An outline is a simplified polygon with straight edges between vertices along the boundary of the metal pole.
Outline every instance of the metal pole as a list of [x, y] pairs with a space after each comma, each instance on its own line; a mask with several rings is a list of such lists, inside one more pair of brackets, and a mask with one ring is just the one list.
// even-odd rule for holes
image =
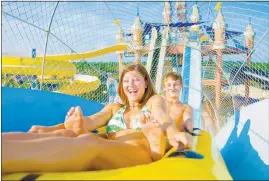
[[49, 26], [48, 30], [46, 31], [47, 33], [46, 41], [45, 45], [44, 56], [42, 61], [42, 65], [41, 78], [40, 86], [40, 90], [42, 90], [44, 75], [44, 69], [46, 58], [46, 54], [47, 50], [48, 40], [50, 32], [50, 30], [53, 19], [54, 16], [59, 3], [59, 1], [57, 2], [52, 15]]

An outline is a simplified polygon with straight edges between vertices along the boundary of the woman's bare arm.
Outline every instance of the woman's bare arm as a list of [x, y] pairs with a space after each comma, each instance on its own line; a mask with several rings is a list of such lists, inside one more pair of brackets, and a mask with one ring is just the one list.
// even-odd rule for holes
[[[120, 104], [114, 103], [110, 104], [109, 104], [106, 106], [99, 112], [93, 115], [89, 116], [84, 116], [85, 126], [87, 130], [91, 131], [106, 125], [107, 123], [113, 115], [113, 112], [120, 108], [121, 107]], [[34, 133], [43, 133], [50, 132], [62, 129], [66, 129], [65, 123], [62, 123], [54, 126], [32, 126], [32, 127], [29, 131], [29, 132]], [[65, 122], [68, 120], [68, 122], [76, 122], [77, 117], [73, 115], [75, 111], [75, 109], [73, 106], [68, 112], [66, 118], [65, 117]], [[67, 119], [72, 119], [70, 120]]]
[[106, 105], [101, 111], [93, 115], [84, 117], [86, 124], [87, 129], [90, 131], [97, 129], [106, 125], [107, 125], [108, 122], [112, 117], [114, 113], [112, 113], [116, 111], [121, 108], [120, 104], [115, 103], [111, 103], [111, 104]]
[[43, 133], [50, 132], [62, 129], [65, 129], [64, 124], [65, 123], [61, 123], [53, 126], [41, 126], [35, 125], [31, 127], [31, 129], [27, 132], [34, 133]]
[[154, 118], [158, 120], [158, 121], [162, 126], [165, 132], [177, 132], [177, 130], [173, 123], [173, 121], [171, 117], [169, 116], [165, 101], [161, 96], [157, 95], [156, 95], [152, 97], [149, 102], [150, 102], [150, 106], [149, 106], [151, 114], [152, 114]]

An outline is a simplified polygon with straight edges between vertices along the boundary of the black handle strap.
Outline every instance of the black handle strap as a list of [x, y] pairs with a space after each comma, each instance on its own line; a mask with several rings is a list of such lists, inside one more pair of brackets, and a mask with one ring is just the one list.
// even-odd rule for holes
[[25, 176], [21, 179], [19, 180], [22, 181], [35, 181], [39, 176], [40, 178], [41, 174], [29, 174]]
[[[201, 136], [201, 135], [193, 132], [189, 132], [191, 131], [186, 127], [184, 125], [184, 128], [185, 132], [186, 132], [192, 135], [193, 136]], [[193, 131], [200, 130], [199, 128], [193, 128]]]
[[180, 150], [177, 150], [169, 155], [168, 157], [182, 157], [196, 159], [203, 159], [204, 157], [203, 155], [194, 151], [182, 149], [178, 149]]

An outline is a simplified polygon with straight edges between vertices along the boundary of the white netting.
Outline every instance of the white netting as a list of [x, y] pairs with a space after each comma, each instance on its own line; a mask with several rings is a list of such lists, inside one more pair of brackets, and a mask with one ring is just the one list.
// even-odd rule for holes
[[[137, 56], [145, 66], [151, 59], [150, 73], [154, 82], [158, 79], [157, 72], [162, 69], [161, 75], [171, 71], [177, 71], [181, 73], [183, 57], [184, 42], [193, 41], [192, 34], [193, 26], [182, 28], [170, 26], [167, 36], [162, 33], [168, 27], [160, 24], [183, 22], [190, 23], [199, 21], [198, 41], [201, 45], [202, 80], [203, 110], [202, 116], [204, 120], [212, 120], [221, 126], [229, 116], [234, 115], [234, 109], [267, 98], [269, 89], [269, 53], [268, 49], [269, 39], [269, 2], [222, 2], [221, 10], [225, 24], [225, 45], [220, 51], [221, 55], [214, 48], [215, 39], [212, 26], [218, 15], [219, 11], [214, 10], [217, 4], [216, 2], [198, 2], [198, 14], [195, 14], [195, 2], [186, 2], [184, 11], [184, 4], [176, 2], [165, 3], [161, 2], [2, 2], [2, 86], [36, 89], [74, 95], [106, 104], [110, 98], [114, 98], [119, 72], [119, 63], [121, 56], [124, 65], [134, 62]], [[246, 27], [251, 23], [254, 34], [253, 47], [247, 47], [245, 35], [251, 37], [251, 27], [246, 33]], [[149, 27], [157, 27], [156, 39], [153, 49], [149, 51], [154, 34]], [[135, 33], [131, 30], [138, 14], [141, 25], [137, 24], [135, 28]], [[220, 71], [220, 79], [216, 78], [216, 71]], [[163, 66], [158, 71], [158, 64], [161, 64], [163, 59]], [[139, 34], [144, 32], [142, 42]], [[188, 39], [183, 37], [188, 33]], [[221, 91], [217, 91], [218, 84]], [[120, 35], [125, 35], [121, 40]], [[167, 42], [162, 41], [167, 37]], [[178, 7], [178, 13], [174, 10]], [[221, 93], [216, 97], [217, 92]], [[165, 49], [161, 46], [165, 44]], [[217, 59], [221, 56], [221, 61]]]

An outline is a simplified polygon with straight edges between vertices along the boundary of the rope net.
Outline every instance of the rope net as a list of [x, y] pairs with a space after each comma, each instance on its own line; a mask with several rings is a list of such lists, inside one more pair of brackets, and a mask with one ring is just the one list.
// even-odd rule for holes
[[[186, 47], [200, 51], [200, 57], [190, 57], [201, 62], [201, 70], [196, 73], [201, 75], [202, 115], [202, 122], [200, 126], [205, 129], [220, 128], [229, 118], [233, 117], [235, 109], [251, 104], [269, 97], [269, 49], [269, 21], [268, 17], [269, 2], [225, 2], [221, 3], [213, 2], [76, 2], [66, 2], [2, 2], [2, 86], [56, 92], [76, 96], [106, 104], [115, 100], [120, 67], [135, 62], [140, 62], [146, 66], [158, 92], [162, 92], [161, 80], [163, 75], [172, 71], [182, 74], [184, 61], [188, 53]], [[195, 42], [197, 46], [191, 47], [189, 42]], [[190, 79], [196, 76], [190, 75]]]

